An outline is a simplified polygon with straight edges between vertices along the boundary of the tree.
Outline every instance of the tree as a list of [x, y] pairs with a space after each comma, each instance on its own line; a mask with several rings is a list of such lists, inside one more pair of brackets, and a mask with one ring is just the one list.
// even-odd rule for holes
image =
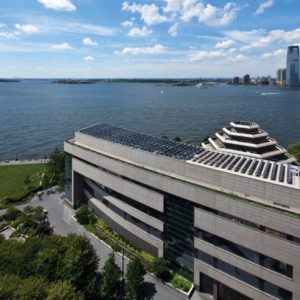
[[90, 223], [90, 221], [89, 217], [90, 213], [89, 209], [87, 205], [82, 205], [76, 212], [75, 216], [79, 223], [83, 225], [86, 225]]
[[171, 277], [170, 268], [170, 264], [168, 260], [167, 260], [162, 257], [158, 258], [156, 258], [153, 263], [153, 271], [156, 277], [157, 277], [163, 280], [164, 281], [169, 281]]
[[141, 292], [141, 287], [144, 280], [144, 278], [143, 278], [146, 273], [143, 265], [141, 261], [138, 257], [136, 257], [131, 261], [129, 262], [127, 266], [126, 277], [126, 289], [127, 299], [131, 300], [135, 299], [139, 299], [138, 298]]
[[296, 158], [299, 163], [300, 161], [300, 141], [297, 143], [293, 144], [288, 147], [288, 152]]
[[177, 136], [172, 139], [177, 142], [182, 142], [182, 139], [178, 136]]
[[59, 187], [62, 188], [64, 187], [65, 166], [65, 156], [64, 151], [60, 150], [56, 148], [49, 156], [49, 160], [46, 167], [46, 172], [45, 177], [46, 185], [49, 186], [56, 184], [59, 184]]
[[101, 284], [100, 292], [103, 299], [109, 299], [107, 300], [117, 299], [118, 293], [119, 295], [120, 285], [120, 278], [122, 274], [122, 273], [115, 261], [115, 256], [113, 252], [105, 263], [103, 270]]
[[84, 299], [83, 295], [79, 292], [77, 292], [75, 288], [69, 283], [64, 281], [65, 282], [58, 282], [54, 284], [50, 285], [50, 286], [46, 300], [84, 300]]

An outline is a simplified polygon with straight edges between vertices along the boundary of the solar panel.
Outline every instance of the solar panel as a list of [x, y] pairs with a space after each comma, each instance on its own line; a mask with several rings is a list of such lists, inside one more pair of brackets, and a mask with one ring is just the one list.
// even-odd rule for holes
[[259, 161], [256, 160], [251, 166], [249, 172], [248, 170], [248, 175], [253, 175], [253, 174], [256, 169], [259, 162]]
[[293, 182], [293, 178], [292, 174], [291, 167], [292, 166], [288, 165], [287, 170], [287, 180], [288, 184], [292, 184]]
[[246, 172], [250, 166], [253, 161], [252, 159], [248, 159], [248, 160], [244, 166], [241, 171], [243, 174], [246, 173]]
[[271, 180], [276, 180], [277, 175], [278, 165], [277, 163], [274, 163], [271, 174]]
[[263, 174], [263, 178], [267, 179], [268, 178], [271, 167], [271, 163], [269, 162], [268, 162], [264, 170]]
[[230, 164], [228, 168], [228, 170], [232, 170], [232, 169], [241, 158], [242, 157], [236, 157]]
[[175, 158], [181, 160], [188, 160], [194, 157], [195, 154], [198, 154], [204, 151], [204, 149], [198, 146], [181, 143], [164, 139], [159, 138], [152, 136], [139, 133], [114, 126], [104, 123], [100, 123], [84, 129], [80, 130], [80, 132], [99, 138], [130, 147], [137, 149], [166, 156]]
[[265, 165], [265, 162], [263, 161], [261, 161], [259, 165], [255, 175], [256, 177], [260, 177], [262, 172]]
[[283, 165], [280, 166], [279, 175], [279, 180], [280, 182], [284, 182], [285, 172], [285, 166]]

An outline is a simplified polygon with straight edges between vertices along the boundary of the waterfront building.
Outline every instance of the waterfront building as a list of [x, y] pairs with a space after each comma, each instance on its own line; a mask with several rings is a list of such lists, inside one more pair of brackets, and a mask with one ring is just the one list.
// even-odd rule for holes
[[289, 85], [296, 85], [300, 84], [299, 79], [299, 46], [289, 46], [287, 52], [286, 72], [286, 84]]
[[282, 86], [284, 86], [286, 83], [286, 69], [284, 68], [282, 69], [278, 69], [276, 75], [276, 84]]
[[66, 154], [66, 201], [75, 208], [86, 202], [113, 229], [135, 245], [159, 257], [164, 256], [176, 267], [181, 267], [192, 271], [196, 288], [218, 300], [238, 299], [243, 300], [295, 300], [300, 299], [300, 188], [299, 167], [289, 164], [218, 151], [158, 138], [103, 123], [99, 123], [75, 132], [75, 137], [65, 142], [64, 147]]
[[267, 132], [260, 128], [260, 127], [257, 123], [244, 121], [240, 121], [238, 122], [230, 122], [229, 126], [222, 128], [222, 131], [216, 133], [214, 137], [209, 137], [206, 141], [202, 143], [202, 147], [213, 150], [218, 150], [227, 153], [242, 155], [254, 158], [264, 159], [286, 163], [296, 163], [296, 158], [288, 154], [286, 149], [279, 145], [276, 140], [270, 137]]
[[232, 84], [240, 84], [240, 78], [237, 76], [235, 76], [232, 80]]
[[249, 85], [250, 83], [250, 76], [251, 75], [247, 74], [243, 76], [243, 84], [245, 85]]

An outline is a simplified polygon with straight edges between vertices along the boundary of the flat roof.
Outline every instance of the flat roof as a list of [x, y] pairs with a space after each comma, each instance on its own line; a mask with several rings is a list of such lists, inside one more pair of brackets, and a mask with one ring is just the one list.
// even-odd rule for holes
[[94, 137], [136, 149], [185, 161], [189, 163], [219, 170], [247, 177], [297, 188], [300, 189], [300, 167], [289, 164], [276, 162], [268, 160], [257, 159], [243, 155], [227, 154], [222, 151], [206, 149], [199, 146], [181, 143], [140, 133], [115, 126], [105, 123], [99, 123], [80, 130], [78, 132]]
[[100, 123], [90, 126], [78, 131], [80, 132], [94, 137], [103, 139], [115, 143], [149, 152], [174, 158], [180, 160], [188, 160], [193, 158], [195, 154], [198, 154], [204, 151], [203, 147], [178, 142], [166, 139], [156, 137], [140, 133], [115, 126], [105, 123]]

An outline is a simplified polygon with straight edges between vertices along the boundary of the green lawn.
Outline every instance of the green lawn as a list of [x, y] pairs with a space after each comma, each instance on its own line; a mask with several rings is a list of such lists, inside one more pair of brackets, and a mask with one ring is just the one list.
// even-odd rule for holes
[[46, 166], [45, 164], [31, 164], [27, 165], [20, 165], [4, 166], [0, 166], [0, 199], [10, 198], [17, 199], [28, 191], [39, 186], [40, 181], [42, 177], [42, 174]]

